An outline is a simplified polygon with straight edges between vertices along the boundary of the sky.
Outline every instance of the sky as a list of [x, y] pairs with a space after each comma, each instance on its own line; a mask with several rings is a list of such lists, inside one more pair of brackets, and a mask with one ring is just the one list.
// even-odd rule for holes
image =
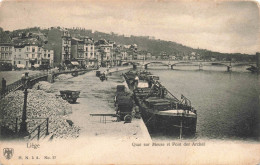
[[17, 1], [7, 0], [9, 1], [2, 0], [0, 10], [0, 26], [5, 30], [12, 30], [36, 26], [48, 28], [54, 26], [69, 27], [80, 27], [108, 33], [113, 32], [120, 34], [142, 36], [153, 36], [157, 39], [172, 41], [191, 47], [211, 50], [226, 53], [241, 53], [254, 54], [260, 51], [260, 19], [258, 6], [256, 2], [250, 1], [184, 1], [154, 0], [127, 0], [123, 1], [115, 0], [107, 0], [93, 1], [89, 0], [57, 1], [25, 1], [21, 0]]

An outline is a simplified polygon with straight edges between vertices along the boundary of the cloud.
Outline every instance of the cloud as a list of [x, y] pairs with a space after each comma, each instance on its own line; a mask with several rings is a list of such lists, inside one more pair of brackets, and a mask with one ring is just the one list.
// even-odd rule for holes
[[0, 14], [0, 26], [10, 30], [35, 26], [51, 27], [51, 26], [74, 27], [83, 27], [90, 29], [107, 32], [114, 32], [122, 34], [135, 35], [148, 35], [163, 39], [174, 41], [189, 46], [197, 48], [198, 47], [223, 52], [229, 52], [254, 53], [259, 50], [259, 12], [256, 3], [252, 2], [200, 2], [154, 1], [97, 1], [75, 1], [71, 2], [63, 1], [58, 1], [24, 2], [4, 2], [1, 7]]

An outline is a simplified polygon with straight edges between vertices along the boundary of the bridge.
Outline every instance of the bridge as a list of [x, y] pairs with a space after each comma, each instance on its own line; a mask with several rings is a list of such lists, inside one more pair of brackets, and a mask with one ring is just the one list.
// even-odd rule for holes
[[256, 67], [256, 63], [252, 62], [233, 62], [233, 63], [230, 61], [180, 61], [158, 60], [123, 60], [122, 63], [122, 65], [129, 65], [142, 66], [146, 69], [148, 69], [148, 66], [154, 64], [164, 66], [166, 66], [172, 69], [174, 69], [175, 66], [198, 66], [198, 70], [202, 70], [203, 66], [212, 66], [214, 65], [223, 66], [227, 67], [227, 71], [231, 71], [231, 68], [235, 66], [247, 66]]

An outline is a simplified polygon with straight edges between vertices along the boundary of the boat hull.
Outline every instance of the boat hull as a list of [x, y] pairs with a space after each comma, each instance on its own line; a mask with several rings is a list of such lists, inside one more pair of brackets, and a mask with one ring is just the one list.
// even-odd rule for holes
[[[147, 91], [144, 89], [140, 89], [141, 93], [140, 93], [135, 90], [134, 91], [133, 83], [131, 83], [133, 78], [129, 78], [130, 76], [135, 77], [131, 75], [129, 76], [125, 76], [125, 79], [129, 88], [129, 89], [133, 90], [134, 94], [134, 100], [135, 102], [139, 107], [141, 114], [143, 120], [150, 134], [154, 134], [158, 133], [166, 135], [168, 135], [179, 138], [192, 138], [194, 137], [196, 133], [197, 115], [196, 111], [186, 110], [185, 106], [179, 106], [179, 108], [167, 109], [162, 110], [156, 109], [152, 109], [144, 102], [147, 97]], [[158, 96], [158, 100], [160, 103], [160, 99]], [[174, 98], [173, 101], [175, 101]]]
[[192, 117], [187, 117], [183, 115], [183, 116], [180, 114], [175, 116], [165, 115], [161, 115], [156, 112], [153, 112], [145, 107], [139, 106], [140, 108], [141, 114], [145, 124], [150, 134], [157, 133], [162, 133], [166, 135], [170, 135], [178, 137], [194, 137], [196, 132], [197, 117], [196, 116]]

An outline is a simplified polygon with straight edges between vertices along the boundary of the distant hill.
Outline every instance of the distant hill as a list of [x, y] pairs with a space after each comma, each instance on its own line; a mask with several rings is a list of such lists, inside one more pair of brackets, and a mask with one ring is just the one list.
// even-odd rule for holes
[[209, 50], [203, 49], [195, 49], [175, 42], [169, 41], [149, 39], [148, 37], [138, 36], [133, 36], [127, 37], [123, 35], [119, 35], [112, 33], [111, 34], [100, 32], [96, 32], [92, 33], [91, 30], [69, 29], [68, 29], [73, 36], [88, 36], [94, 38], [94, 40], [103, 39], [114, 41], [118, 44], [123, 44], [128, 45], [133, 44], [137, 44], [139, 50], [146, 50], [152, 53], [152, 55], [158, 55], [162, 52], [166, 52], [170, 56], [174, 55], [181, 56], [189, 55], [193, 52], [200, 55], [202, 59], [208, 60], [212, 58], [216, 58], [216, 60], [221, 60], [225, 59], [228, 60], [232, 59], [236, 61], [251, 61], [255, 60], [255, 56], [249, 55], [250, 54], [232, 53], [226, 53], [214, 52]]
[[[228, 60], [232, 59], [238, 61], [250, 61], [255, 60], [255, 56], [247, 54], [235, 53], [226, 53], [214, 52], [209, 50], [203, 49], [197, 49], [193, 48], [171, 41], [167, 41], [156, 39], [149, 39], [149, 37], [137, 36], [132, 36], [128, 37], [123, 35], [118, 35], [114, 33], [109, 34], [107, 33], [100, 32], [89, 30], [83, 29], [77, 29], [68, 29], [73, 37], [82, 36], [87, 36], [92, 37], [95, 41], [100, 39], [104, 39], [114, 41], [118, 44], [127, 45], [134, 44], [138, 44], [138, 50], [145, 50], [151, 52], [151, 54], [156, 56], [165, 51], [168, 55], [173, 56], [173, 55], [178, 56], [184, 56], [189, 55], [193, 52], [200, 55], [201, 59], [208, 60], [214, 58], [217, 60], [221, 60], [225, 59]], [[60, 27], [55, 28], [43, 29], [38, 28], [40, 27], [32, 27], [34, 28], [22, 29], [16, 30], [10, 33], [10, 35], [14, 35], [20, 32], [26, 31], [27, 32], [40, 32], [48, 36], [49, 44], [53, 45], [49, 47], [54, 47], [59, 46], [54, 43], [57, 39], [58, 34], [53, 33], [53, 29], [60, 29]], [[52, 35], [47, 33], [52, 29]]]
[[113, 33], [111, 34], [100, 32], [96, 32], [92, 33], [91, 31], [83, 30], [81, 30], [69, 29], [70, 33], [75, 36], [75, 37], [80, 35], [83, 36], [88, 36], [94, 38], [94, 40], [104, 39], [114, 41], [118, 44], [128, 45], [133, 44], [137, 44], [139, 50], [146, 50], [150, 52], [155, 55], [159, 55], [162, 51], [166, 52], [168, 54], [173, 55], [177, 53], [181, 53], [188, 54], [197, 50], [194, 49], [174, 42], [169, 41], [157, 40], [152, 40], [147, 37], [137, 36], [133, 36], [127, 37], [123, 35], [117, 35]]

